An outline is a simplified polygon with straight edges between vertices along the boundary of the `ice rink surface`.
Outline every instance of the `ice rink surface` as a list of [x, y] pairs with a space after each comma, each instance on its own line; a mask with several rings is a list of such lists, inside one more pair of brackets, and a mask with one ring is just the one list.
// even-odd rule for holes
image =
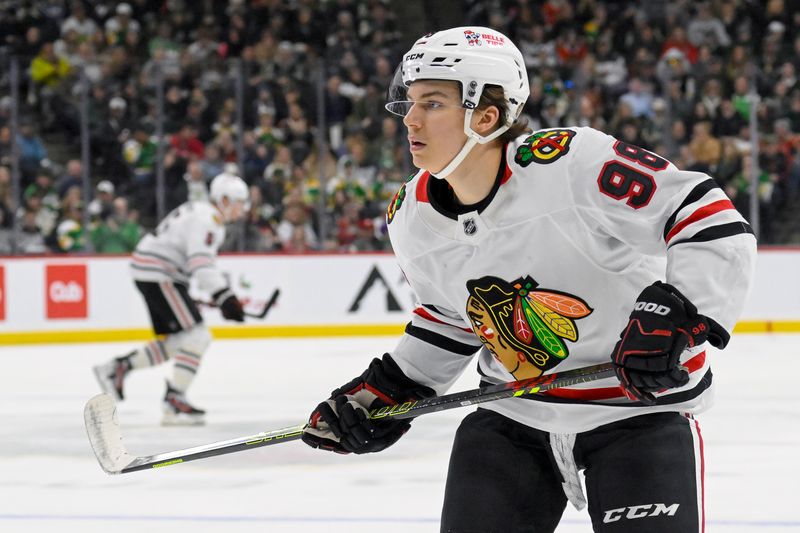
[[[232, 532], [360, 532], [399, 533], [436, 532], [450, 447], [456, 426], [469, 408], [421, 416], [400, 443], [378, 455], [342, 456], [312, 450], [298, 441], [158, 469], [115, 476], [104, 475], [94, 458], [83, 430], [83, 403], [98, 391], [90, 366], [132, 349], [136, 343], [0, 347], [0, 532]], [[795, 491], [800, 474], [800, 404], [796, 396], [800, 349], [800, 335], [737, 335], [725, 351], [712, 354], [718, 404], [699, 417], [706, 448], [706, 531], [713, 533], [775, 532], [800, 531], [800, 508]], [[125, 445], [133, 455], [146, 455], [239, 437], [303, 422], [312, 408], [333, 389], [361, 372], [372, 357], [394, 347], [395, 338], [352, 338], [348, 339], [214, 341], [189, 396], [199, 406], [208, 409], [208, 425], [194, 428], [164, 428], [159, 425], [165, 368], [148, 369], [132, 374], [127, 383], [127, 400], [118, 407]], [[568, 507], [558, 533], [591, 532], [588, 515]], [[472, 365], [451, 391], [475, 388], [478, 382]]]

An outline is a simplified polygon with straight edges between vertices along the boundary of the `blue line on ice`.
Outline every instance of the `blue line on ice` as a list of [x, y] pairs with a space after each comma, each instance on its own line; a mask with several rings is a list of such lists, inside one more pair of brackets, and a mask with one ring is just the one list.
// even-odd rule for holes
[[[150, 515], [56, 515], [34, 514], [0, 514], [0, 521], [14, 521], [18, 520], [35, 521], [50, 521], [55, 520], [78, 521], [114, 521], [137, 522], [221, 522], [308, 523], [438, 523], [439, 517], [298, 517], [286, 516], [226, 516]], [[761, 528], [793, 528], [800, 527], [800, 521], [763, 521], [707, 520], [706, 526], [756, 527]], [[579, 520], [563, 519], [561, 524], [589, 524], [588, 520]]]

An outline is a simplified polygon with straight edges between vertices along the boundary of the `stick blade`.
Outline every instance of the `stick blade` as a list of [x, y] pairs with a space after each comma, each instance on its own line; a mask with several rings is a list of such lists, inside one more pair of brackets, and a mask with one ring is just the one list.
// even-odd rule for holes
[[84, 413], [84, 421], [89, 441], [96, 457], [101, 467], [107, 474], [114, 475], [118, 474], [135, 459], [125, 448], [122, 439], [121, 432], [117, 418], [116, 405], [111, 395], [104, 393], [95, 396], [86, 402]]
[[265, 318], [267, 314], [276, 303], [280, 295], [280, 289], [276, 288], [273, 292], [269, 300], [265, 304], [261, 311], [257, 313], [253, 313], [245, 312], [246, 316], [248, 316], [261, 319]]

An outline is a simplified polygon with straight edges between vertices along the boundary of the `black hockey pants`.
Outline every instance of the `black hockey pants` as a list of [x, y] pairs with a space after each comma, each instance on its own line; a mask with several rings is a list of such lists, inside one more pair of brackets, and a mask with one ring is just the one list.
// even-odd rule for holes
[[[679, 413], [654, 413], [615, 422], [577, 435], [574, 448], [576, 463], [584, 471], [589, 512], [595, 533], [697, 533], [703, 530], [702, 449], [697, 422]], [[441, 526], [442, 533], [549, 533], [555, 530], [567, 503], [561, 484], [561, 477], [550, 447], [548, 433], [528, 427], [487, 409], [479, 409], [463, 420], [456, 434], [448, 472]]]

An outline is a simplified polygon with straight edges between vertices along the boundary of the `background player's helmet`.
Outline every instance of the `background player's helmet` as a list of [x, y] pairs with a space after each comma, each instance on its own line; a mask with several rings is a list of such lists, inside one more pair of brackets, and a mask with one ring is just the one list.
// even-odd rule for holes
[[[395, 74], [387, 99], [386, 109], [395, 114], [405, 115], [409, 109], [406, 104], [408, 87], [416, 80], [449, 80], [461, 83], [462, 105], [466, 108], [464, 130], [468, 140], [461, 152], [436, 176], [442, 178], [453, 171], [476, 143], [486, 144], [506, 131], [519, 117], [530, 93], [528, 76], [521, 52], [510, 39], [498, 31], [488, 28], [471, 26], [454, 28], [430, 34], [419, 39], [405, 55]], [[497, 85], [503, 87], [506, 106], [506, 122], [488, 136], [482, 136], [473, 131], [470, 126], [472, 111], [477, 107], [486, 85]]]
[[222, 198], [226, 197], [231, 201], [241, 201], [245, 204], [245, 209], [249, 209], [249, 190], [247, 184], [239, 177], [232, 174], [223, 172], [215, 177], [210, 183], [209, 199], [218, 206], [222, 206]]

